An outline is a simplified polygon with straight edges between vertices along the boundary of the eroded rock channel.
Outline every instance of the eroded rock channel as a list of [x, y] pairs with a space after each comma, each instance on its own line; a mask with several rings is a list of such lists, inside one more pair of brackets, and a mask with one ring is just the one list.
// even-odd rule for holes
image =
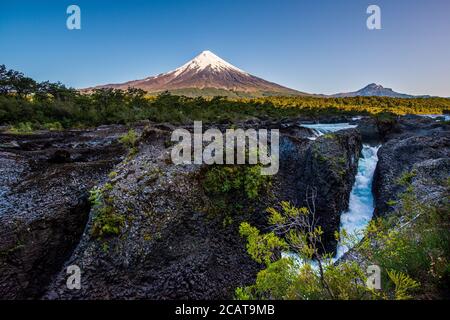
[[88, 219], [90, 208], [88, 197], [88, 190], [104, 180], [114, 165], [121, 161], [122, 156], [125, 152], [124, 148], [116, 142], [118, 137], [125, 132], [120, 128], [100, 128], [95, 131], [66, 132], [62, 133], [48, 132], [25, 136], [2, 134], [0, 138], [0, 183], [0, 297], [7, 299], [17, 299], [36, 298], [42, 295], [51, 278], [62, 266], [78, 242]]
[[[383, 140], [374, 188], [377, 214], [387, 214], [383, 206], [385, 192], [395, 198], [395, 190], [389, 190], [390, 179], [413, 166], [424, 175], [430, 170], [442, 172], [448, 168], [448, 131], [435, 127], [433, 120], [403, 119], [391, 130], [381, 130], [368, 121], [361, 121], [359, 127], [337, 131], [311, 139], [315, 135], [311, 129], [299, 127], [298, 121], [274, 123], [241, 123], [240, 127], [280, 128], [280, 172], [272, 179], [269, 190], [262, 196], [251, 200], [233, 194], [233, 206], [228, 214], [223, 214], [223, 203], [204, 190], [205, 173], [210, 169], [205, 165], [174, 165], [170, 158], [170, 136], [173, 126], [166, 124], [150, 124], [135, 129], [142, 133], [132, 156], [116, 140], [128, 131], [124, 126], [105, 127], [90, 131], [39, 134], [31, 136], [13, 136], [4, 134], [0, 136], [1, 185], [0, 192], [0, 296], [7, 299], [22, 298], [67, 299], [230, 299], [236, 287], [251, 284], [262, 267], [250, 259], [238, 231], [239, 222], [248, 221], [262, 229], [267, 228], [265, 209], [287, 200], [298, 206], [304, 205], [308, 190], [313, 189], [317, 192], [316, 204], [319, 222], [324, 230], [327, 250], [337, 250], [333, 232], [339, 229], [341, 214], [348, 209], [351, 190], [354, 184], [363, 142], [374, 137]], [[88, 191], [96, 186], [102, 189], [109, 209], [118, 215], [121, 227], [116, 236], [96, 237], [94, 218], [98, 213], [98, 208], [92, 208], [87, 201]], [[433, 150], [416, 161], [404, 162], [397, 155], [405, 138], [420, 141], [424, 150]], [[78, 265], [83, 273], [81, 290], [68, 290], [66, 286], [66, 268], [70, 265]], [[389, 168], [394, 165], [399, 168], [397, 174]], [[229, 205], [230, 199], [224, 198], [225, 203]]]

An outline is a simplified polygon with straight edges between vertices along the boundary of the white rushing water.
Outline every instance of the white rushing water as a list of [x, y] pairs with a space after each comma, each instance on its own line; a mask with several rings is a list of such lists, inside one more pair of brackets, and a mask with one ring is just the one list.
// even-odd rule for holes
[[[374, 210], [374, 201], [372, 189], [373, 178], [378, 159], [377, 153], [381, 145], [376, 146], [363, 145], [354, 184], [350, 195], [349, 204], [349, 209], [341, 214], [340, 232], [345, 229], [346, 233], [355, 237], [358, 242], [363, 238], [363, 232], [372, 218]], [[346, 123], [340, 123], [336, 124], [328, 124], [300, 125], [315, 130], [316, 137], [311, 137], [314, 139], [321, 135], [328, 133], [355, 127], [357, 126]], [[338, 242], [336, 256], [331, 260], [335, 261], [342, 257], [350, 248], [346, 247], [343, 243]], [[303, 263], [296, 254], [289, 253], [283, 253], [283, 256], [288, 256], [294, 259], [300, 267]], [[318, 268], [316, 261], [309, 261], [314, 270]]]
[[[358, 241], [362, 239], [363, 231], [366, 227], [372, 218], [374, 209], [374, 201], [372, 189], [372, 184], [375, 170], [378, 160], [377, 152], [380, 146], [363, 145], [362, 154], [358, 163], [358, 170], [350, 196], [349, 203], [349, 207], [347, 211], [341, 214], [340, 231], [345, 230], [347, 234], [355, 236]], [[349, 249], [343, 243], [338, 243], [337, 252], [335, 258], [336, 260], [342, 257]]]
[[418, 116], [427, 117], [433, 119], [438, 119], [443, 118], [445, 122], [446, 121], [450, 121], [450, 115], [448, 114], [423, 114]]
[[341, 130], [352, 128], [356, 128], [358, 126], [356, 125], [352, 125], [348, 123], [338, 123], [324, 124], [321, 123], [317, 124], [299, 124], [303, 127], [307, 128], [312, 129], [314, 135], [313, 137], [309, 137], [310, 140], [314, 140], [318, 137], [325, 134], [335, 132]]

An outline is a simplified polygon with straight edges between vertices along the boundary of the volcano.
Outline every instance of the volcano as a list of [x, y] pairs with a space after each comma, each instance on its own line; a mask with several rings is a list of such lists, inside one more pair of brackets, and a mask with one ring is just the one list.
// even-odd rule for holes
[[189, 96], [215, 96], [219, 95], [232, 96], [258, 96], [285, 95], [289, 96], [296, 95], [307, 95], [306, 93], [285, 87], [265, 80], [250, 74], [234, 66], [216, 55], [210, 51], [203, 51], [197, 56], [182, 66], [172, 71], [143, 79], [117, 84], [108, 84], [86, 89], [83, 91], [92, 91], [92, 89], [105, 88], [126, 89], [130, 87], [142, 89], [150, 93], [156, 93], [164, 91], [169, 91], [176, 94], [181, 94]]
[[[394, 91], [390, 88], [386, 88], [378, 84], [372, 83], [357, 91], [344, 93], [340, 93], [330, 96], [333, 97], [345, 97], [368, 96], [391, 97], [396, 98], [412, 98], [416, 97], [412, 95], [400, 93]], [[417, 97], [430, 97], [428, 96], [415, 96]]]

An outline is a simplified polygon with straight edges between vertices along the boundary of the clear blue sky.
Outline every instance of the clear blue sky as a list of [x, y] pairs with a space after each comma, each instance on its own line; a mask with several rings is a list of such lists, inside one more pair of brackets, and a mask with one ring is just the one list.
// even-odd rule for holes
[[[38, 80], [60, 81], [76, 88], [142, 78], [174, 69], [204, 50], [210, 50], [236, 66], [258, 76], [302, 91], [325, 94], [356, 90], [369, 83], [375, 82], [404, 93], [450, 96], [450, 1], [446, 0], [319, 0], [315, 1], [285, 0], [185, 0], [137, 1], [64, 0], [8, 1], [0, 0], [0, 62]], [[366, 28], [366, 8], [371, 4], [380, 5], [382, 12], [382, 30], [371, 31]], [[81, 7], [82, 29], [71, 31], [66, 28], [66, 9], [72, 3]]]

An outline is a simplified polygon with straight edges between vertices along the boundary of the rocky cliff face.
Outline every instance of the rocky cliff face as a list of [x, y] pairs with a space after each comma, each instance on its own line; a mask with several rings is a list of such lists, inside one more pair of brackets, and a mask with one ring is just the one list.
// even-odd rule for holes
[[319, 137], [316, 141], [312, 141], [299, 139], [287, 133], [282, 139], [281, 158], [282, 158], [280, 174], [277, 178], [280, 182], [280, 188], [278, 192], [278, 199], [290, 201], [298, 206], [307, 206], [307, 197], [312, 206], [311, 195], [316, 192], [315, 203], [317, 222], [325, 231], [324, 236], [325, 248], [332, 253], [336, 247], [336, 241], [334, 237], [334, 231], [339, 231], [340, 219], [340, 214], [348, 208], [349, 198], [356, 174], [358, 162], [362, 146], [360, 133], [354, 129], [349, 129]]
[[[137, 125], [135, 129], [142, 134], [135, 151], [130, 154], [117, 140], [129, 130], [121, 126], [101, 127], [95, 130], [54, 133], [40, 133], [30, 136], [0, 134], [0, 293], [3, 299], [216, 299], [232, 298], [235, 288], [253, 283], [256, 274], [262, 267], [251, 260], [246, 251], [244, 240], [238, 235], [238, 225], [245, 220], [265, 231], [267, 225], [265, 209], [287, 200], [297, 206], [306, 206], [308, 195], [311, 206], [311, 191], [315, 194], [316, 217], [325, 232], [325, 247], [329, 252], [335, 249], [334, 231], [339, 229], [341, 213], [348, 208], [349, 197], [356, 175], [362, 140], [371, 142], [380, 139], [386, 141], [378, 154], [379, 160], [373, 184], [377, 215], [388, 215], [392, 210], [389, 200], [396, 200], [405, 187], [397, 182], [406, 172], [420, 200], [427, 203], [442, 201], [445, 188], [441, 186], [450, 174], [450, 146], [448, 125], [429, 119], [414, 117], [402, 117], [384, 127], [369, 119], [363, 120], [358, 128], [340, 131], [311, 140], [312, 131], [296, 126], [297, 120], [276, 122], [248, 121], [237, 126], [244, 128], [265, 128], [280, 129], [280, 171], [272, 179], [270, 188], [254, 200], [249, 200], [239, 194], [231, 195], [232, 214], [211, 209], [211, 204], [220, 201], [205, 190], [205, 174], [211, 167], [204, 165], [174, 165], [170, 158], [170, 135], [174, 127], [168, 124]], [[66, 267], [77, 264], [82, 270], [82, 290], [69, 290], [66, 286]], [[101, 188], [102, 206], [91, 206], [87, 199], [88, 191], [97, 186]], [[106, 228], [100, 232], [97, 223], [103, 211], [116, 219], [104, 222]], [[228, 125], [217, 125], [222, 132]]]
[[122, 163], [114, 169], [118, 175], [109, 182], [113, 187], [106, 193], [117, 212], [125, 217], [125, 222], [120, 235], [99, 239], [92, 235], [92, 217], [95, 213], [91, 211], [91, 219], [78, 247], [65, 265], [77, 264], [83, 272], [82, 290], [70, 291], [65, 286], [66, 276], [64, 268], [51, 286], [45, 298], [84, 299], [123, 298], [128, 299], [213, 299], [230, 297], [236, 286], [252, 279], [258, 267], [246, 254], [244, 244], [233, 226], [224, 226], [222, 217], [209, 216], [206, 207], [207, 202], [199, 177], [203, 166], [195, 165], [173, 165], [170, 160], [170, 151], [166, 146], [171, 132], [158, 129], [148, 129], [141, 140], [139, 153], [132, 159]]
[[0, 299], [21, 299], [36, 298], [42, 295], [51, 278], [61, 267], [79, 241], [89, 215], [88, 190], [104, 179], [109, 171], [120, 159], [125, 150], [116, 143], [117, 136], [124, 132], [98, 130], [93, 132], [42, 133], [30, 136], [0, 135], [0, 178], [1, 182], [0, 193]]
[[[83, 132], [40, 134], [24, 137], [3, 135], [1, 157], [4, 182], [1, 189], [0, 278], [0, 296], [7, 299], [44, 297], [48, 299], [220, 299], [231, 298], [236, 287], [252, 283], [258, 270], [262, 267], [251, 260], [246, 251], [244, 240], [238, 235], [238, 226], [243, 220], [264, 229], [267, 225], [265, 209], [285, 200], [300, 206], [304, 206], [308, 190], [316, 190], [316, 215], [325, 231], [327, 249], [333, 250], [335, 246], [333, 232], [338, 229], [340, 213], [346, 209], [356, 170], [361, 144], [359, 133], [355, 130], [348, 130], [321, 137], [314, 141], [308, 139], [312, 134], [309, 129], [297, 127], [293, 122], [286, 121], [279, 123], [243, 123], [241, 127], [281, 128], [281, 154], [279, 174], [273, 177], [272, 186], [265, 195], [251, 201], [238, 198], [231, 221], [224, 213], [211, 214], [210, 203], [218, 200], [205, 192], [202, 177], [208, 165], [189, 165], [177, 166], [171, 163], [169, 138], [173, 127], [168, 124], [153, 124], [143, 131], [136, 154], [125, 157], [126, 151], [116, 140], [127, 131], [122, 127], [105, 127], [92, 131]], [[103, 203], [120, 218], [120, 232], [100, 237], [94, 231], [100, 208], [90, 206], [87, 200], [88, 191], [95, 186], [102, 187]], [[82, 269], [82, 290], [69, 290], [66, 286], [66, 267], [76, 265]]]
[[[79, 245], [65, 266], [76, 264], [83, 270], [82, 290], [71, 291], [65, 288], [66, 275], [64, 267], [52, 284], [45, 298], [54, 299], [148, 298], [155, 299], [208, 299], [231, 298], [236, 287], [252, 283], [257, 272], [261, 267], [253, 262], [246, 252], [245, 243], [238, 233], [238, 226], [243, 220], [264, 227], [266, 208], [283, 200], [296, 201], [301, 205], [304, 201], [307, 187], [317, 188], [318, 198], [333, 204], [321, 206], [317, 213], [321, 222], [331, 221], [323, 224], [326, 231], [330, 234], [338, 227], [340, 210], [348, 200], [353, 178], [346, 178], [347, 173], [354, 177], [360, 144], [359, 136], [356, 131], [350, 131], [331, 137], [325, 137], [313, 142], [302, 137], [304, 129], [293, 128], [289, 135], [285, 133], [282, 139], [282, 166], [280, 174], [274, 178], [271, 195], [245, 205], [238, 215], [234, 215], [232, 224], [225, 224], [223, 215], [213, 216], [206, 210], [210, 200], [205, 193], [199, 177], [204, 167], [195, 165], [175, 166], [169, 160], [169, 151], [166, 147], [169, 133], [156, 129], [147, 130], [141, 141], [139, 154], [131, 160], [116, 167], [117, 177], [110, 182], [113, 186], [107, 196], [113, 199], [115, 208], [126, 215], [124, 227], [119, 236], [100, 240], [92, 236], [92, 218]], [[300, 162], [310, 165], [308, 169], [301, 167], [294, 168]], [[343, 159], [334, 163], [332, 156], [338, 156]], [[322, 170], [315, 176], [308, 170]], [[293, 179], [283, 179], [297, 171]]]
[[402, 176], [409, 175], [411, 181], [420, 200], [426, 203], [431, 203], [438, 200], [444, 191], [440, 186], [450, 176], [450, 133], [448, 125], [439, 123], [431, 119], [415, 117], [407, 117], [399, 120], [397, 132], [387, 136], [388, 141], [378, 151], [379, 160], [374, 179], [374, 191], [377, 215], [384, 215], [390, 213], [395, 208], [388, 204], [397, 201], [400, 193], [405, 191], [405, 186], [398, 182]]

